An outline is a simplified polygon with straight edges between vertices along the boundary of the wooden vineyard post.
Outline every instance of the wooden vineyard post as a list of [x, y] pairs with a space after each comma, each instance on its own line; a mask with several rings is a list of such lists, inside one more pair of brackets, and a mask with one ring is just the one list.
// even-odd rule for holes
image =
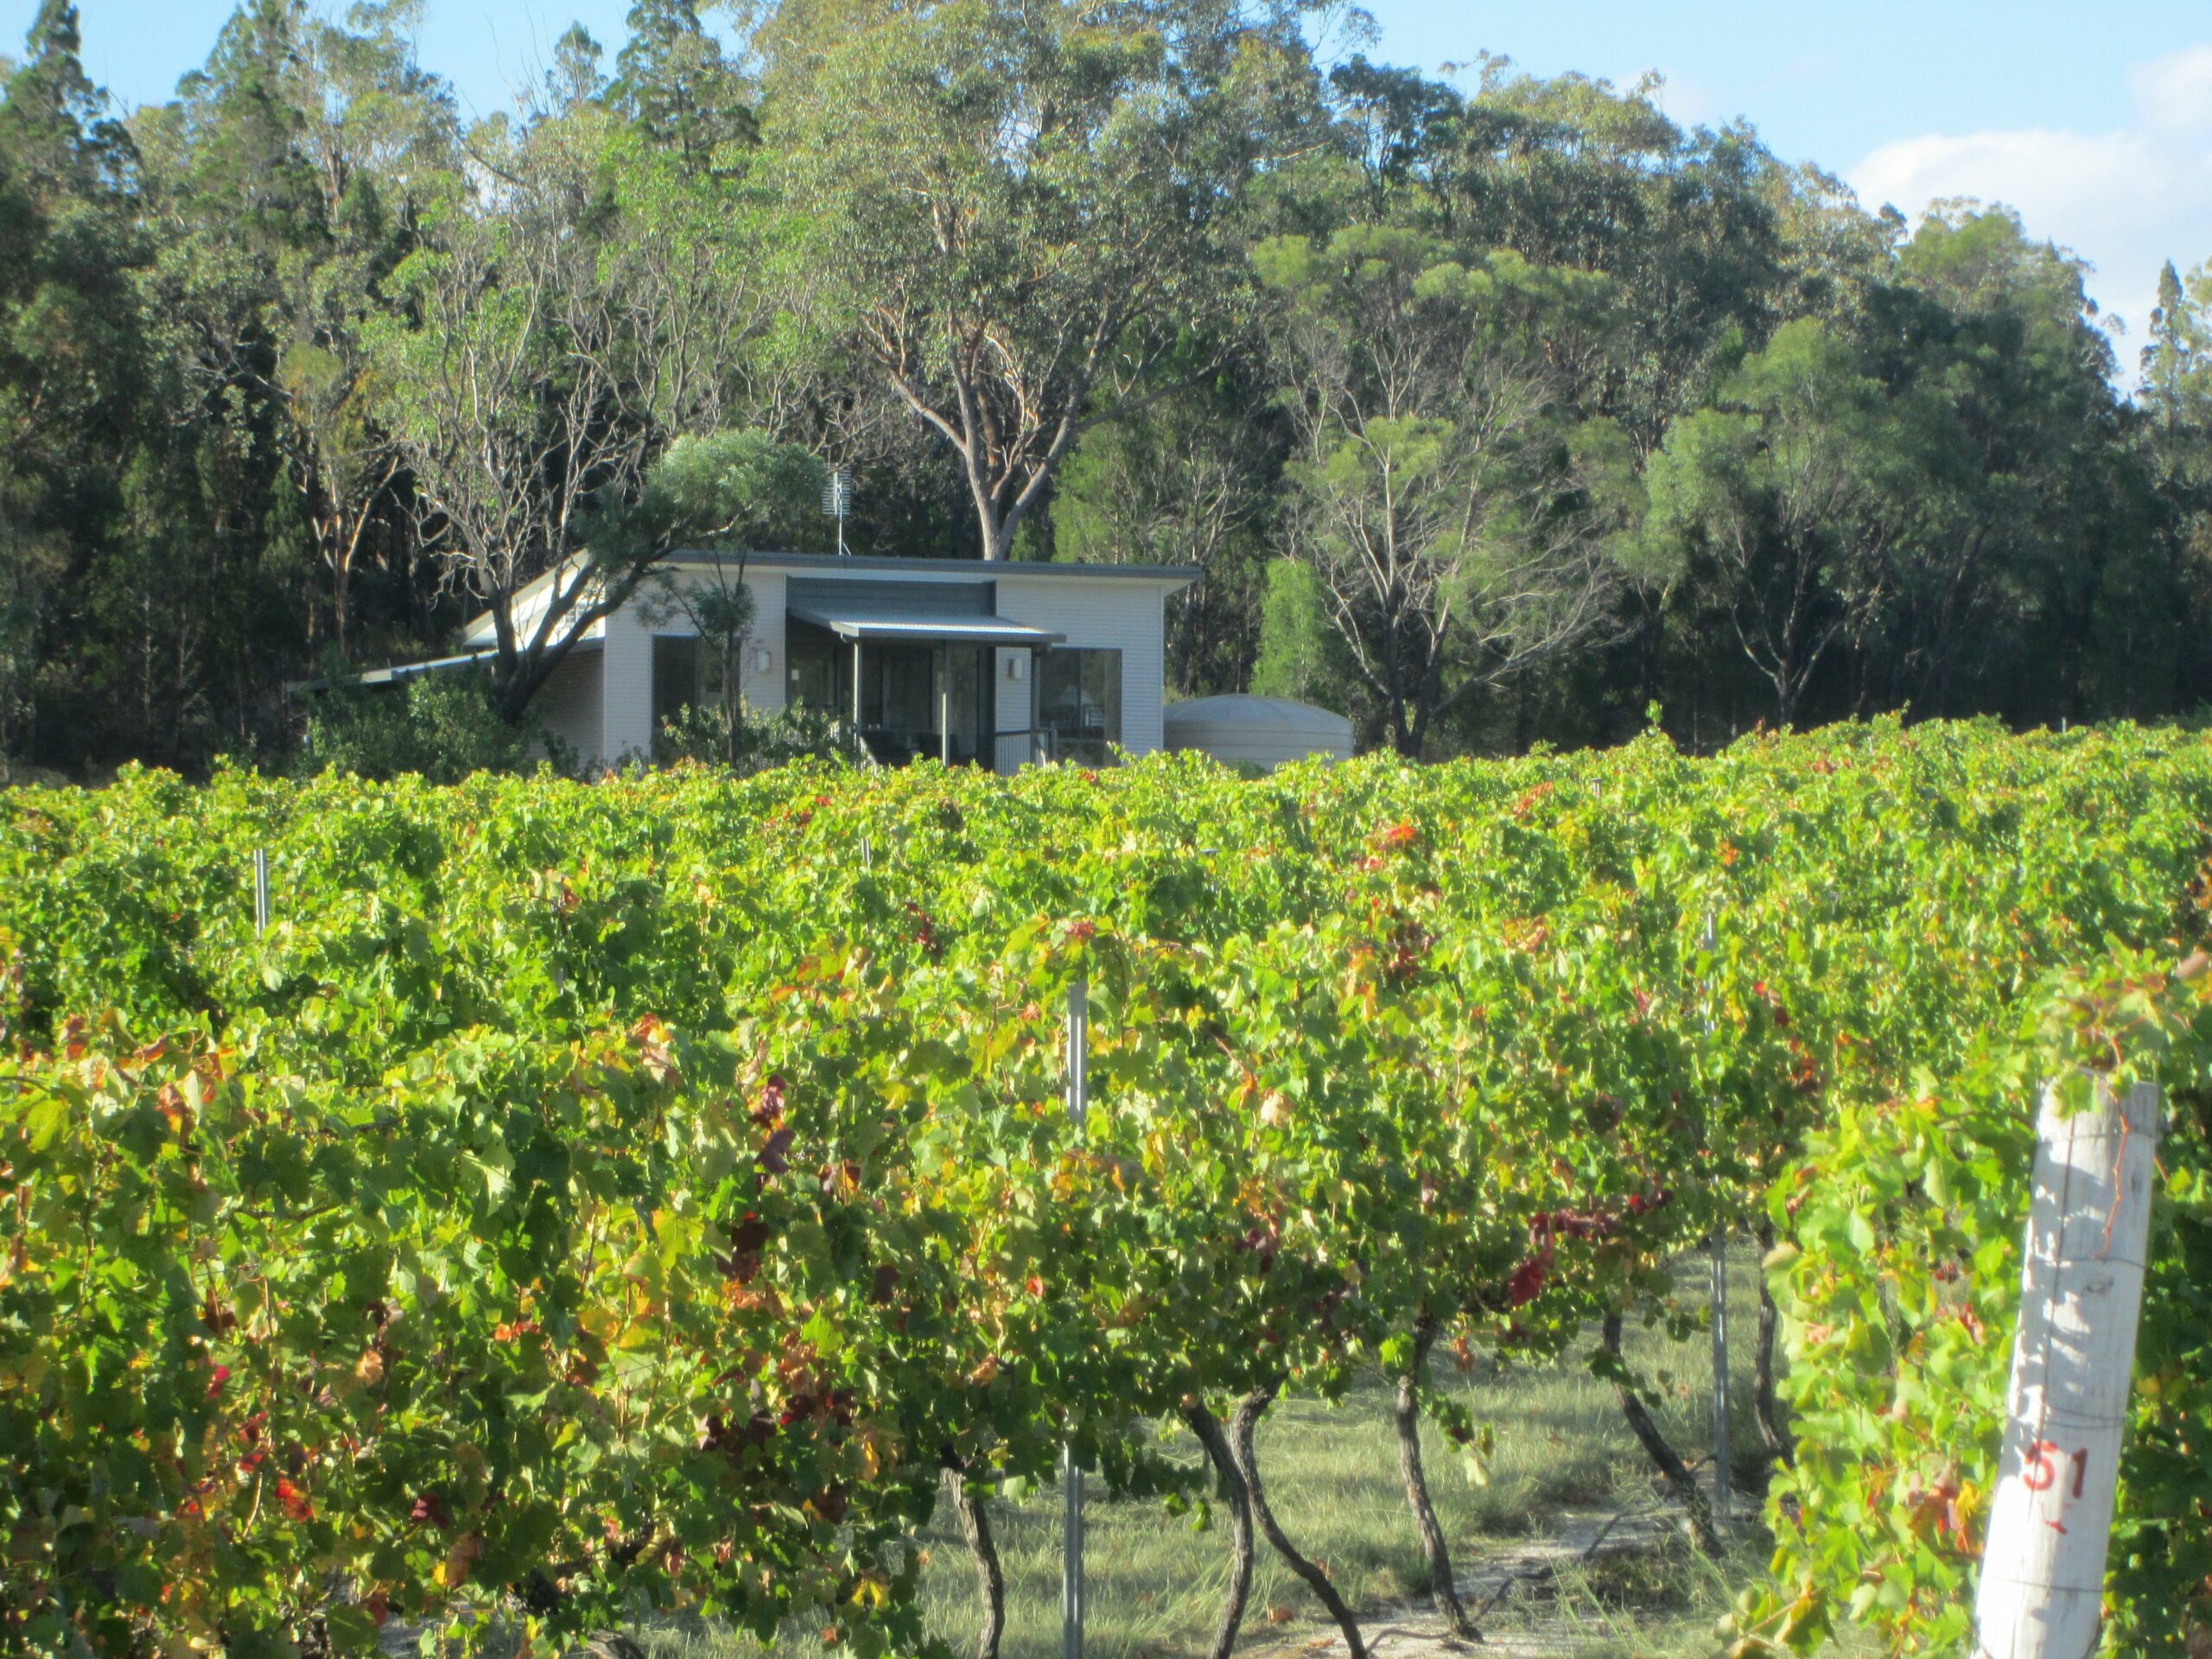
[[1713, 1528], [1725, 1537], [1728, 1527], [1732, 1497], [1732, 1463], [1730, 1414], [1730, 1362], [1727, 1328], [1727, 1233], [1725, 1227], [1716, 1226], [1709, 1239], [1709, 1289], [1711, 1306], [1713, 1379], [1711, 1412], [1714, 1467], [1713, 1508]]
[[2161, 1112], [2158, 1087], [2138, 1083], [2120, 1100], [2100, 1083], [2093, 1104], [2069, 1116], [2062, 1112], [2057, 1089], [2046, 1088], [2038, 1120], [2031, 1205], [2025, 1235], [2021, 1310], [2007, 1396], [2007, 1419], [1983, 1557], [1976, 1612], [1981, 1659], [2085, 1659], [2099, 1644], [2104, 1571], [2115, 1498], [2118, 1460], [2129, 1402]]
[[[1061, 1457], [1061, 1480], [1064, 1500], [1063, 1529], [1063, 1659], [1083, 1659], [1084, 1637], [1084, 1471], [1076, 1461], [1071, 1444], [1064, 1442]], [[1079, 977], [1071, 985], [1068, 995], [1067, 1104], [1071, 1119], [1079, 1137], [1087, 1111], [1087, 984]]]

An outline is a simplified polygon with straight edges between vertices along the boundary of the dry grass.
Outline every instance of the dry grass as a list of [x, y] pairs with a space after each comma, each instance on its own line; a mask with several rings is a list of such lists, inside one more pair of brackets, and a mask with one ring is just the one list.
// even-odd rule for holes
[[[1477, 1484], [1433, 1429], [1423, 1441], [1432, 1492], [1464, 1580], [1486, 1555], [1553, 1529], [1563, 1514], [1664, 1509], [1648, 1463], [1623, 1421], [1611, 1387], [1588, 1374], [1586, 1348], [1554, 1363], [1475, 1370], [1446, 1382], [1495, 1436], [1485, 1483]], [[1337, 1405], [1295, 1396], [1279, 1403], [1263, 1423], [1256, 1444], [1275, 1512], [1305, 1553], [1326, 1563], [1338, 1590], [1362, 1610], [1423, 1598], [1429, 1588], [1400, 1484], [1382, 1378], [1376, 1376]], [[1716, 1655], [1715, 1622], [1761, 1566], [1756, 1537], [1717, 1563], [1680, 1544], [1579, 1564], [1516, 1588], [1491, 1613], [1492, 1630], [1550, 1632], [1574, 1654]], [[1225, 1526], [1201, 1531], [1151, 1503], [1102, 1499], [1094, 1492], [1089, 1510], [1087, 1652], [1096, 1659], [1173, 1659], [1205, 1650], [1228, 1576]], [[1005, 1659], [1057, 1659], [1060, 1650], [1058, 1492], [1046, 1489], [998, 1503], [995, 1518], [1008, 1589]], [[1662, 1331], [1630, 1329], [1629, 1356], [1661, 1381], [1660, 1421], [1688, 1456], [1707, 1445], [1710, 1348], [1704, 1334], [1676, 1345]], [[947, 1516], [925, 1533], [925, 1611], [929, 1630], [957, 1654], [971, 1650], [977, 1618], [973, 1568]], [[1254, 1650], [1325, 1632], [1318, 1605], [1262, 1541], [1242, 1647]], [[1750, 1410], [1752, 1262], [1740, 1249], [1732, 1290], [1732, 1389], [1740, 1459], [1753, 1433]], [[672, 1659], [738, 1659], [741, 1643], [703, 1632], [664, 1631], [655, 1642]], [[1164, 1446], [1196, 1465], [1199, 1450], [1185, 1432], [1163, 1428]], [[1702, 1262], [1685, 1264], [1681, 1283], [1687, 1299], [1701, 1285]]]

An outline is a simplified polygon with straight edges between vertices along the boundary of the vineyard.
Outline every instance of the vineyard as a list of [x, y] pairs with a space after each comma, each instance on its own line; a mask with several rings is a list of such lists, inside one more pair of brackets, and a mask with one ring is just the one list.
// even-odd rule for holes
[[[740, 782], [683, 771], [597, 785], [488, 779], [450, 788], [126, 773], [111, 790], [0, 795], [0, 1641], [11, 1652], [367, 1651], [392, 1619], [480, 1634], [492, 1611], [540, 1654], [681, 1609], [766, 1637], [796, 1627], [866, 1655], [918, 1650], [916, 1529], [949, 1502], [982, 1567], [982, 1649], [995, 1645], [989, 1493], [1074, 1460], [1110, 1491], [1213, 1508], [1223, 1552], [1284, 1551], [1253, 1433], [1285, 1394], [1333, 1397], [1377, 1368], [1394, 1379], [1408, 1502], [1441, 1587], [1452, 1580], [1417, 1452], [1424, 1415], [1479, 1465], [1489, 1438], [1432, 1380], [1473, 1360], [1554, 1356], [1599, 1334], [1594, 1364], [1637, 1402], [1618, 1332], [1663, 1304], [1675, 1260], [1723, 1229], [1764, 1248], [1780, 1352], [1756, 1429], [1774, 1453], [1772, 1575], [1738, 1609], [1740, 1651], [1809, 1651], [1854, 1620], [1900, 1651], [1961, 1654], [2002, 1414], [2039, 1080], [2156, 1079], [2171, 1108], [2107, 1607], [2121, 1651], [2200, 1652], [2212, 1605], [2212, 976], [2200, 974], [2212, 742], [2127, 728], [2015, 739], [1992, 727], [1875, 724], [1682, 757], [1656, 735], [1611, 752], [1417, 768], [1379, 759], [1246, 781], [1190, 759], [1020, 775], [798, 766]], [[1066, 1109], [1070, 989], [1088, 1011], [1086, 1116]], [[1204, 1485], [1157, 1449], [1163, 1419], [1194, 1433], [1211, 1466]], [[1249, 1571], [1233, 1572], [1215, 1652], [1236, 1640]], [[256, 931], [254, 854], [268, 855], [270, 924]]]

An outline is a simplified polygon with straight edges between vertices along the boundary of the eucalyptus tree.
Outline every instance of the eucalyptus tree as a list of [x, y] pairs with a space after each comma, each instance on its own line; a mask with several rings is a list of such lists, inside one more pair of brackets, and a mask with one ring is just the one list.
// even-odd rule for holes
[[[483, 123], [470, 136], [479, 171], [425, 215], [423, 243], [392, 274], [392, 306], [371, 328], [379, 414], [410, 470], [422, 535], [449, 588], [485, 607], [492, 618], [494, 701], [500, 715], [514, 723], [581, 637], [640, 589], [667, 550], [734, 531], [756, 511], [749, 439], [713, 429], [724, 408], [710, 387], [715, 356], [732, 345], [728, 333], [691, 326], [673, 293], [728, 304], [728, 293], [696, 269], [680, 240], [625, 221], [622, 193], [607, 188], [625, 140], [611, 111], [585, 105], [524, 128]], [[671, 448], [690, 426], [700, 448]], [[524, 596], [543, 578], [542, 599]]]
[[[2134, 551], [2154, 539], [2127, 498], [2142, 494], [2127, 480], [2112, 345], [2085, 292], [2085, 267], [2050, 245], [2031, 239], [2011, 212], [1961, 207], [1929, 215], [1899, 251], [1896, 277], [1872, 318], [1881, 372], [1898, 388], [1915, 464], [1908, 486], [1916, 531], [1900, 552], [1894, 601], [1883, 628], [1895, 678], [1882, 700], [1936, 716], [1993, 695], [2025, 716], [2081, 715], [2063, 703], [2099, 650], [2087, 631], [2107, 582], [2139, 580]], [[2047, 686], [2059, 695], [2031, 712], [2012, 687], [1986, 684], [1991, 665], [2043, 657]]]
[[1576, 73], [1550, 79], [1516, 73], [1505, 59], [1484, 58], [1471, 92], [1356, 57], [1332, 71], [1332, 104], [1359, 171], [1363, 215], [1424, 227], [1462, 247], [1510, 249], [1539, 267], [1601, 274], [1612, 278], [1618, 296], [1605, 333], [1572, 368], [1568, 393], [1579, 409], [1617, 419], [1641, 456], [1656, 447], [1669, 419], [1700, 401], [1719, 365], [1745, 336], [1760, 344], [1773, 325], [1789, 279], [1786, 229], [1802, 194], [1817, 184], [1779, 165], [1746, 128], [1686, 130], [1659, 107], [1660, 81], [1648, 76], [1624, 88]]
[[457, 165], [459, 134], [450, 90], [416, 62], [412, 32], [419, 25], [422, 0], [353, 6], [345, 25], [317, 19], [304, 30], [295, 99], [303, 116], [299, 142], [319, 183], [324, 242], [311, 256], [280, 266], [281, 302], [289, 324], [275, 375], [287, 446], [319, 559], [327, 569], [334, 641], [341, 658], [349, 654], [354, 580], [365, 561], [396, 541], [397, 493], [405, 484], [401, 454], [378, 421], [364, 327], [380, 305], [379, 287], [412, 244], [418, 212]]
[[572, 113], [604, 96], [608, 82], [601, 67], [605, 50], [581, 22], [574, 22], [555, 41], [551, 67], [545, 71], [537, 100], [543, 114], [554, 118]]
[[2144, 421], [2137, 438], [2156, 493], [2164, 550], [2171, 570], [2180, 612], [2173, 701], [2184, 707], [2212, 700], [2212, 645], [2203, 623], [2212, 619], [2212, 263], [2199, 264], [2185, 277], [2169, 262], [2162, 270], [2158, 299], [2141, 357], [2142, 385], [2137, 398]]
[[[811, 279], [793, 254], [752, 140], [741, 137], [725, 141], [712, 168], [694, 164], [679, 147], [633, 124], [626, 130], [604, 129], [585, 226], [598, 245], [601, 284], [615, 312], [609, 323], [629, 343], [643, 416], [665, 434], [700, 433], [746, 423], [791, 434], [805, 429], [823, 376], [823, 343], [789, 302]], [[592, 116], [569, 117], [569, 125], [588, 125]]]
[[1004, 559], [1083, 433], [1155, 394], [1164, 359], [1213, 317], [1238, 276], [1233, 226], [1246, 180], [1312, 109], [1312, 70], [1290, 5], [1231, 0], [950, 0], [919, 6], [824, 1], [786, 6], [766, 35], [766, 130], [811, 270], [823, 278], [815, 297], [862, 359], [955, 453], [985, 559]]
[[1403, 754], [1420, 756], [1441, 721], [1470, 700], [1564, 654], [1603, 642], [1618, 627], [1618, 596], [1628, 575], [1637, 493], [1624, 437], [1611, 421], [1578, 416], [1568, 399], [1573, 341], [1601, 328], [1610, 284], [1589, 274], [1538, 267], [1505, 250], [1462, 262], [1445, 240], [1421, 230], [1363, 223], [1320, 238], [1271, 238], [1255, 251], [1260, 278], [1275, 297], [1270, 357], [1293, 435], [1282, 525], [1290, 548], [1319, 580], [1331, 619], [1386, 739]]
[[2212, 263], [2200, 264], [2184, 278], [2170, 261], [2162, 270], [2156, 310], [2143, 353], [2140, 402], [2147, 417], [2161, 488], [2177, 519], [2181, 541], [2200, 558], [2212, 555]]
[[666, 148], [687, 171], [720, 166], [729, 146], [753, 137], [754, 123], [740, 67], [726, 60], [721, 44], [702, 24], [694, 0], [637, 0], [627, 15], [628, 40], [617, 57], [617, 77], [606, 92], [612, 103], [655, 143]]
[[1795, 724], [1815, 675], [1834, 648], [1860, 637], [1879, 618], [1897, 580], [1895, 559], [1912, 528], [1901, 485], [1907, 476], [1906, 435], [1883, 387], [1864, 372], [1848, 341], [1815, 319], [1788, 323], [1721, 386], [1715, 403], [1675, 422], [1648, 469], [1648, 541], [1665, 558], [1687, 558], [1748, 660], [1772, 690], [1778, 723]]
[[[353, 5], [342, 22], [315, 16], [297, 0], [253, 0], [226, 24], [206, 67], [186, 76], [173, 103], [140, 112], [135, 124], [147, 159], [143, 212], [160, 233], [147, 293], [170, 384], [173, 434], [162, 509], [144, 512], [148, 523], [168, 522], [180, 512], [200, 520], [182, 544], [219, 553], [254, 603], [218, 602], [253, 619], [257, 644], [240, 647], [264, 674], [292, 673], [327, 635], [344, 657], [355, 647], [355, 590], [369, 566], [385, 559], [406, 575], [403, 468], [374, 414], [363, 326], [379, 306], [379, 285], [411, 245], [418, 211], [450, 176], [458, 159], [458, 133], [449, 91], [416, 60], [412, 37], [421, 10], [415, 0]], [[195, 588], [212, 595], [222, 584], [203, 571]]]
[[[1169, 613], [1166, 646], [1171, 680], [1187, 692], [1234, 690], [1246, 683], [1259, 643], [1252, 626], [1264, 576], [1264, 550], [1282, 461], [1283, 435], [1258, 364], [1243, 353], [1211, 375], [1191, 376], [1176, 393], [1089, 433], [1069, 457], [1050, 504], [1052, 556], [1092, 562], [1183, 564], [1197, 568], [1200, 580]], [[1203, 361], [1211, 348], [1194, 344], [1189, 356]]]
[[39, 703], [72, 669], [74, 658], [48, 654], [70, 607], [71, 573], [83, 576], [108, 538], [118, 504], [113, 482], [134, 446], [144, 346], [131, 278], [144, 253], [132, 219], [136, 151], [81, 67], [78, 10], [66, 0], [42, 0], [29, 29], [22, 57], [0, 81], [0, 781], [9, 778], [13, 762], [37, 750]]
[[2184, 277], [2170, 259], [2161, 270], [2156, 306], [2141, 355], [2141, 394], [2145, 408], [2161, 429], [2177, 443], [2186, 443], [2185, 433], [2199, 439], [2212, 428], [2212, 261], [2199, 264]]
[[[468, 140], [479, 165], [466, 187], [457, 182], [425, 214], [423, 242], [396, 269], [389, 285], [395, 306], [370, 327], [379, 416], [412, 475], [420, 532], [437, 561], [443, 585], [489, 608], [495, 625], [495, 703], [514, 722], [585, 630], [645, 579], [643, 565], [598, 572], [581, 555], [594, 501], [633, 493], [650, 457], [652, 433], [621, 322], [623, 301], [605, 279], [599, 241], [588, 221], [608, 115], [588, 109], [517, 132], [502, 119], [478, 124]], [[554, 577], [536, 617], [524, 616], [521, 594], [539, 576]]]

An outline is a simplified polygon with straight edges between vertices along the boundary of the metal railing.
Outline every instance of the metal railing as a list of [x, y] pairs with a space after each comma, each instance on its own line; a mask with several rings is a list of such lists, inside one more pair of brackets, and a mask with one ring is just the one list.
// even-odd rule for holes
[[[861, 764], [873, 767], [896, 766], [932, 755], [937, 752], [936, 734], [918, 734], [931, 740], [925, 744], [909, 741], [913, 735], [883, 728], [860, 727], [845, 721], [833, 728], [833, 736], [845, 745]], [[1015, 764], [1027, 765], [1058, 760], [1061, 734], [1055, 728], [1034, 727], [997, 731], [988, 734], [994, 770], [1003, 762], [1008, 741], [1022, 740], [1027, 746]]]

